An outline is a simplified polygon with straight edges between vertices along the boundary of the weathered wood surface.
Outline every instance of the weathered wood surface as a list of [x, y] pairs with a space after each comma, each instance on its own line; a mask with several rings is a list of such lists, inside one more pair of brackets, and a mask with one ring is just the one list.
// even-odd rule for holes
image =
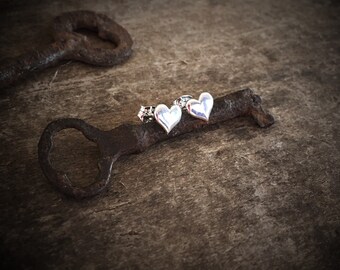
[[[135, 42], [133, 56], [126, 64], [113, 68], [100, 68], [73, 62], [43, 71], [10, 90], [12, 94], [0, 98], [0, 151], [1, 263], [4, 268], [29, 269], [276, 269], [332, 269], [340, 264], [340, 137], [339, 86], [340, 8], [336, 1], [262, 1], [210, 1], [106, 1], [21, 1], [4, 1], [0, 10], [0, 48], [1, 60], [48, 44], [52, 39], [50, 28], [53, 17], [65, 11], [89, 9], [107, 14], [128, 29]], [[208, 89], [214, 96], [251, 86], [264, 98], [264, 105], [276, 116], [277, 123], [269, 129], [259, 129], [250, 119], [239, 119], [230, 122], [213, 131], [190, 134], [157, 145], [142, 154], [123, 158], [114, 166], [111, 186], [107, 192], [96, 198], [79, 202], [65, 198], [55, 191], [42, 175], [37, 158], [37, 145], [41, 132], [50, 121], [62, 117], [79, 117], [102, 129], [110, 129], [126, 121], [138, 121], [136, 114], [141, 104], [169, 103], [182, 94], [198, 95]], [[80, 185], [89, 183], [96, 174], [96, 148], [75, 131], [65, 131], [57, 140], [53, 161], [60, 168], [69, 172], [72, 179]]]

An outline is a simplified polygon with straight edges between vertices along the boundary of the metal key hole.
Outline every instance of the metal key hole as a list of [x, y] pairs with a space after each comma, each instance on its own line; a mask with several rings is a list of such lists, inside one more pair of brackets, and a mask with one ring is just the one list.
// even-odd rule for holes
[[65, 172], [73, 185], [80, 187], [84, 187], [93, 183], [98, 173], [98, 168], [97, 163], [99, 156], [99, 151], [96, 144], [86, 139], [80, 131], [73, 129], [65, 129], [56, 134], [53, 147], [51, 153], [51, 162], [57, 170]]
[[114, 49], [118, 46], [113, 41], [109, 41], [105, 39], [100, 38], [98, 35], [98, 29], [96, 28], [91, 29], [85, 28], [80, 28], [73, 31], [75, 32], [82, 35], [83, 37], [84, 35], [93, 48], [112, 49]]

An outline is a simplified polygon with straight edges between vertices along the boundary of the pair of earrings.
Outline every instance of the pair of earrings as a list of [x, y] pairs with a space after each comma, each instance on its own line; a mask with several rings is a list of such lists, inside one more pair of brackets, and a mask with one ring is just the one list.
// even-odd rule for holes
[[212, 96], [207, 92], [202, 92], [198, 100], [194, 99], [190, 95], [186, 95], [182, 96], [174, 101], [170, 109], [164, 104], [160, 104], [155, 107], [153, 106], [141, 106], [138, 116], [141, 120], [141, 121], [145, 123], [153, 121], [155, 119], [165, 131], [169, 134], [172, 129], [180, 122], [182, 115], [182, 110], [186, 110], [189, 114], [196, 118], [206, 121], [208, 121], [213, 105], [214, 101]]

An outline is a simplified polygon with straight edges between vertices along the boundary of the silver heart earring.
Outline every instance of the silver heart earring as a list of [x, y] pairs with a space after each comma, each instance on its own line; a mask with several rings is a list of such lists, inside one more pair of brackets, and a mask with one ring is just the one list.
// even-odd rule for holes
[[169, 109], [166, 105], [162, 104], [159, 104], [155, 109], [154, 116], [156, 121], [163, 127], [165, 131], [166, 131], [168, 135], [172, 129], [180, 122], [182, 114], [182, 110], [179, 105], [174, 105]]
[[204, 120], [208, 122], [211, 111], [212, 110], [214, 101], [212, 96], [208, 92], [204, 92], [200, 95], [199, 100], [197, 100], [192, 98], [192, 96], [188, 95], [184, 95], [174, 101], [173, 104], [176, 105], [180, 106], [183, 110], [187, 110], [189, 114], [195, 117]]
[[150, 122], [154, 120], [169, 134], [172, 129], [180, 122], [182, 114], [182, 110], [180, 106], [176, 105], [174, 105], [169, 109], [166, 105], [162, 104], [160, 104], [155, 107], [153, 106], [141, 106], [141, 108], [137, 116], [139, 117], [142, 122], [146, 123]]
[[193, 116], [194, 117], [201, 119], [205, 121], [209, 121], [210, 114], [212, 110], [214, 102], [214, 100], [210, 93], [206, 92], [202, 92], [198, 100], [194, 99], [191, 99], [186, 102], [186, 108], [189, 114]]

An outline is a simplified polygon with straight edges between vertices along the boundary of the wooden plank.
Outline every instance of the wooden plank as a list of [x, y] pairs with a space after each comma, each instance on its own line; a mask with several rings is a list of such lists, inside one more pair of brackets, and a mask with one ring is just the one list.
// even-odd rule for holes
[[[12, 94], [0, 98], [0, 210], [1, 263], [4, 267], [20, 269], [237, 269], [259, 268], [264, 269], [326, 269], [339, 265], [340, 222], [339, 65], [339, 5], [334, 1], [233, 1], [139, 1], [132, 2], [88, 1], [4, 2], [1, 11], [0, 50], [1, 60], [48, 44], [52, 39], [50, 28], [53, 17], [65, 11], [88, 9], [105, 13], [127, 28], [134, 40], [134, 55], [126, 64], [112, 68], [99, 68], [80, 63], [72, 62], [38, 73], [10, 90]], [[110, 129], [124, 122], [138, 122], [136, 115], [141, 104], [170, 103], [180, 95], [190, 94], [195, 97], [207, 90], [216, 97], [245, 87], [255, 89], [277, 120], [274, 126], [266, 130], [260, 129], [249, 119], [240, 119], [227, 123], [214, 131], [190, 134], [157, 145], [142, 154], [123, 158], [114, 166], [112, 180], [107, 192], [96, 198], [79, 202], [65, 198], [51, 187], [42, 174], [37, 159], [37, 145], [41, 132], [50, 121], [62, 117], [79, 117], [102, 129]], [[57, 139], [53, 160], [57, 167], [68, 171], [74, 182], [81, 185], [91, 182], [96, 173], [97, 148], [75, 131], [64, 131]]]

